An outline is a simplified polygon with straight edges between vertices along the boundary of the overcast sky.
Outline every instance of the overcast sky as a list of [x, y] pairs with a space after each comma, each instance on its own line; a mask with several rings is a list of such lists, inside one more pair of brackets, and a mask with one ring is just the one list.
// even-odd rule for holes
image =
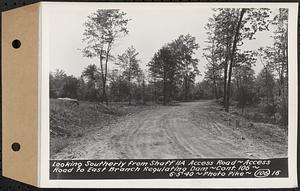
[[[124, 52], [127, 47], [133, 45], [139, 53], [138, 57], [141, 61], [140, 65], [142, 69], [146, 70], [146, 65], [150, 60], [156, 51], [165, 44], [173, 40], [182, 34], [190, 34], [196, 37], [196, 41], [200, 47], [196, 52], [196, 56], [199, 60], [199, 70], [204, 75], [206, 60], [202, 56], [203, 52], [202, 50], [205, 46], [205, 41], [207, 37], [204, 27], [208, 20], [208, 18], [212, 16], [213, 12], [210, 8], [198, 6], [191, 8], [184, 8], [168, 6], [155, 7], [155, 9], [150, 6], [143, 6], [138, 8], [133, 7], [120, 9], [127, 13], [127, 18], [131, 19], [128, 25], [129, 34], [118, 41], [114, 46], [112, 53], [115, 56]], [[55, 69], [63, 69], [68, 75], [80, 76], [83, 69], [90, 64], [99, 64], [97, 58], [84, 58], [80, 50], [84, 45], [82, 42], [82, 36], [84, 29], [83, 24], [86, 20], [88, 15], [101, 7], [97, 7], [93, 4], [89, 5], [85, 4], [85, 6], [60, 6], [47, 11], [47, 19], [49, 42], [48, 46], [50, 59], [50, 71], [55, 71]], [[256, 35], [256, 40], [248, 41], [244, 44], [244, 49], [251, 50], [256, 50], [260, 47], [267, 46], [272, 44], [272, 40], [271, 36], [273, 31], [258, 32]], [[258, 61], [254, 69], [257, 74], [262, 68], [262, 64]], [[109, 68], [116, 67], [111, 62]], [[197, 77], [197, 81], [201, 80], [203, 76]]]

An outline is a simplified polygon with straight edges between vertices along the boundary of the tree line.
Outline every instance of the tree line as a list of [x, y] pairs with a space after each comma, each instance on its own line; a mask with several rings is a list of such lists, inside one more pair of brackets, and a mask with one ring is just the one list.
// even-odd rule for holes
[[[210, 84], [211, 95], [218, 99], [222, 98], [222, 104], [227, 112], [231, 101], [237, 101], [237, 105], [243, 109], [246, 106], [258, 106], [271, 117], [280, 118], [280, 123], [287, 124], [288, 116], [288, 49], [287, 43], [288, 31], [288, 9], [279, 9], [278, 13], [271, 18], [271, 9], [214, 9], [215, 13], [209, 20], [206, 26], [208, 37], [206, 44], [204, 56], [208, 62], [204, 82]], [[269, 47], [262, 47], [254, 51], [246, 51], [241, 48], [246, 40], [250, 40], [255, 39], [255, 34], [259, 31], [265, 31], [271, 27], [275, 28], [273, 36], [273, 46]], [[263, 68], [256, 77], [253, 68], [257, 61], [263, 65]]]
[[150, 101], [156, 103], [161, 103], [165, 105], [173, 101], [186, 101], [194, 99], [193, 91], [195, 83], [195, 78], [199, 73], [197, 66], [199, 60], [193, 57], [194, 51], [198, 49], [198, 45], [195, 41], [195, 37], [189, 35], [180, 35], [177, 39], [165, 45], [155, 53], [147, 65], [148, 67], [148, 76], [140, 67], [140, 61], [138, 57], [139, 53], [133, 46], [128, 47], [124, 52], [113, 59], [116, 68], [112, 70], [106, 69], [101, 69], [101, 61], [99, 66], [93, 64], [87, 66], [82, 72], [80, 77], [68, 76], [64, 71], [60, 70], [50, 73], [50, 97], [54, 98], [63, 97], [75, 98], [81, 100], [85, 100], [99, 102], [104, 102], [108, 103], [109, 101], [120, 102], [128, 101], [128, 104], [131, 104], [133, 99], [136, 103], [144, 104]]
[[[133, 102], [145, 104], [147, 102], [161, 103], [165, 105], [174, 101], [187, 101], [207, 98], [220, 100], [224, 108], [228, 113], [230, 105], [235, 104], [243, 110], [246, 106], [260, 107], [270, 116], [275, 116], [280, 118], [281, 123], [287, 124], [288, 90], [288, 54], [287, 37], [288, 9], [279, 9], [278, 13], [272, 14], [271, 10], [266, 8], [226, 8], [222, 9], [214, 9], [214, 14], [209, 19], [205, 28], [207, 32], [207, 39], [202, 48], [204, 52], [203, 56], [206, 60], [206, 68], [203, 81], [196, 83], [195, 79], [200, 73], [198, 66], [200, 61], [195, 57], [195, 53], [200, 49], [195, 37], [189, 34], [182, 35], [158, 49], [147, 64], [147, 70], [143, 71], [140, 66], [139, 53], [133, 46], [128, 47], [124, 52], [116, 56], [111, 54], [113, 47], [118, 40], [129, 33], [127, 26], [131, 20], [126, 18], [126, 13], [116, 9], [98, 10], [90, 15], [84, 25], [83, 41], [86, 45], [82, 52], [84, 57], [97, 58], [98, 63], [85, 67], [80, 77], [68, 76], [63, 70], [58, 70], [50, 74], [50, 97], [67, 97], [99, 102], [120, 101], [127, 101], [129, 105]], [[246, 51], [242, 47], [246, 40], [254, 40], [257, 32], [269, 30], [270, 27], [275, 28], [273, 38], [274, 44], [270, 47], [262, 47], [258, 50]], [[253, 69], [254, 65], [259, 62], [264, 66], [257, 76]], [[114, 64], [115, 69], [109, 71], [108, 64]]]
[[154, 87], [153, 94], [155, 103], [162, 96], [162, 102], [164, 105], [173, 100], [187, 101], [191, 99], [191, 90], [193, 87], [195, 81], [195, 77], [200, 73], [197, 66], [198, 64], [198, 59], [194, 57], [195, 51], [200, 47], [196, 42], [196, 38], [188, 34], [186, 35], [181, 35], [176, 39], [169, 43], [165, 45], [156, 52], [151, 60], [147, 65], [149, 69], [149, 75], [150, 79], [149, 84]]

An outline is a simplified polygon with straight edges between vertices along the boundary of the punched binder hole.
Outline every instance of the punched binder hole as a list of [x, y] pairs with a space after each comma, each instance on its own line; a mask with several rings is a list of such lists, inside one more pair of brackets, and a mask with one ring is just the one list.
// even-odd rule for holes
[[11, 147], [12, 147], [12, 150], [16, 152], [17, 151], [19, 151], [21, 146], [20, 145], [19, 143], [13, 143]]
[[21, 44], [20, 40], [17, 39], [12, 41], [12, 46], [16, 49], [20, 48]]

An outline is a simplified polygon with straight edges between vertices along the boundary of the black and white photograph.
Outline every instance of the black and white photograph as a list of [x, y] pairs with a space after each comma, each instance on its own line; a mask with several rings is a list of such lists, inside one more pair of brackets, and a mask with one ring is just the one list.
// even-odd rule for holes
[[50, 32], [56, 39], [50, 42], [50, 84], [49, 88], [50, 104], [50, 158], [58, 160], [77, 159], [153, 159], [216, 158], [274, 158], [287, 157], [288, 143], [288, 8], [219, 8], [191, 9], [146, 9], [140, 10], [132, 8], [122, 9], [104, 9], [94, 8], [71, 11], [68, 17], [63, 17], [59, 12], [50, 19], [57, 27]]
[[[42, 174], [49, 176], [46, 183], [52, 186], [56, 181], [69, 180], [68, 185], [78, 185], [86, 181], [95, 180], [89, 187], [141, 187], [148, 181], [155, 181], [164, 188], [231, 188], [231, 181], [244, 188], [254, 187], [259, 188], [293, 186], [296, 181], [295, 172], [297, 141], [297, 93], [297, 72], [296, 19], [297, 8], [296, 4], [214, 3], [135, 3], [131, 4], [75, 3], [42, 3], [42, 10], [42, 57], [45, 88], [42, 95], [48, 97], [42, 100], [47, 128], [40, 133], [48, 140], [42, 143], [47, 150], [42, 152], [42, 162], [48, 166], [42, 169]], [[129, 179], [136, 180], [138, 184], [126, 184]], [[111, 185], [107, 179], [116, 181], [121, 184]]]
[[[49, 166], [41, 171], [48, 178], [45, 183], [51, 186], [62, 180], [67, 180], [66, 185], [80, 187], [82, 182], [94, 180], [88, 187], [134, 187], [139, 188], [149, 181], [157, 182], [145, 187], [184, 188], [228, 188], [240, 186], [244, 188], [258, 188], [294, 186], [296, 181], [295, 175], [297, 128], [297, 97], [293, 92], [297, 90], [297, 76], [296, 17], [297, 9], [296, 4], [214, 3], [135, 3], [131, 4], [75, 3], [42, 3], [42, 10], [42, 56], [44, 80], [46, 89], [42, 90], [47, 98], [43, 107], [47, 112], [44, 118], [48, 119], [47, 129], [42, 129], [42, 134], [48, 141], [42, 143], [48, 150], [42, 152], [42, 162]], [[112, 185], [107, 179], [119, 182]], [[137, 184], [125, 183], [131, 179]]]

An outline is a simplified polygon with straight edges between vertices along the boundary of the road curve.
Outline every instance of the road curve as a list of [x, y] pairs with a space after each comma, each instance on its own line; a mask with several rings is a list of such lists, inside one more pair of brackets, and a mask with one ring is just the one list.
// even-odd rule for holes
[[200, 101], [194, 102], [181, 103], [176, 106], [160, 106], [156, 108], [147, 110], [141, 112], [125, 118], [116, 123], [104, 128], [99, 129], [86, 135], [79, 140], [71, 144], [60, 152], [51, 157], [53, 159], [149, 159], [204, 158], [259, 158], [282, 157], [277, 153], [276, 148], [271, 148], [263, 142], [258, 142], [248, 137], [242, 130], [223, 120], [218, 114], [219, 109], [211, 110], [212, 101]]

